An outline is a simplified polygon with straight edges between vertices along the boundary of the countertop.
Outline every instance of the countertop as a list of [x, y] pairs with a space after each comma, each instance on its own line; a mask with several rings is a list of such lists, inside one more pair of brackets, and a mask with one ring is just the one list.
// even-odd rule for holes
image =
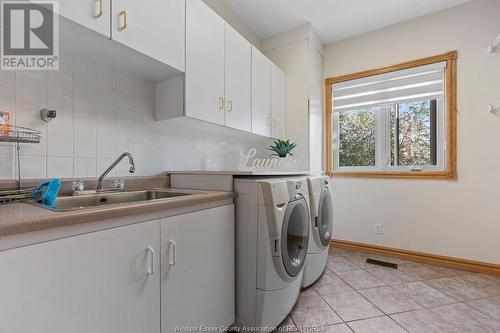
[[308, 171], [300, 170], [264, 170], [259, 171], [255, 170], [243, 171], [239, 170], [233, 171], [230, 170], [226, 171], [168, 171], [167, 174], [171, 174], [173, 175], [177, 174], [196, 175], [223, 175], [246, 176], [287, 176], [296, 175], [298, 176], [303, 175], [307, 175], [320, 174], [321, 172]]
[[27, 203], [16, 203], [0, 205], [0, 237], [36, 231], [53, 228], [97, 221], [146, 213], [213, 202], [223, 200], [234, 198], [234, 193], [230, 192], [212, 191], [204, 191], [192, 195], [153, 200], [109, 205], [83, 209], [73, 211], [57, 212], [49, 210]]

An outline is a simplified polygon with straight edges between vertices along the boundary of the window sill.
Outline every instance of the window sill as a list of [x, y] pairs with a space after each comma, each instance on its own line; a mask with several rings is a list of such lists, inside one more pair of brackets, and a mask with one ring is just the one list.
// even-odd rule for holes
[[409, 171], [401, 172], [338, 172], [330, 171], [326, 173], [331, 177], [338, 177], [361, 178], [391, 178], [414, 179], [444, 179], [453, 180], [457, 179], [457, 174], [453, 172], [441, 172], [443, 171], [435, 172], [430, 171], [414, 172], [407, 172]]

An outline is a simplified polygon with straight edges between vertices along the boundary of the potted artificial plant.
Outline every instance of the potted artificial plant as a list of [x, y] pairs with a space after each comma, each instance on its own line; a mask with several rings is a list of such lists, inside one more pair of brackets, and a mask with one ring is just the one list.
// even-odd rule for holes
[[280, 139], [276, 139], [275, 141], [274, 139], [274, 145], [269, 146], [268, 149], [269, 150], [273, 152], [270, 156], [276, 156], [280, 158], [285, 158], [289, 155], [293, 156], [292, 151], [296, 146], [296, 143], [291, 143], [289, 139], [284, 140]]

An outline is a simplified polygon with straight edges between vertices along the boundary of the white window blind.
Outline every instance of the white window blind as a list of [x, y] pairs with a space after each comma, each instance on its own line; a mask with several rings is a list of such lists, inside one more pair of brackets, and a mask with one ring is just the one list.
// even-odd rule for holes
[[333, 100], [333, 112], [349, 111], [390, 104], [410, 102], [415, 101], [436, 99], [441, 101], [444, 97], [444, 75], [446, 66], [446, 62], [436, 63], [388, 73], [333, 84], [332, 90]]

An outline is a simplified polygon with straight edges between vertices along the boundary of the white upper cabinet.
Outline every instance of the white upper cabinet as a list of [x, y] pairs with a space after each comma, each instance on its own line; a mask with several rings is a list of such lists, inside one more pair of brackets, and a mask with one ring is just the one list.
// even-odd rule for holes
[[250, 132], [251, 130], [251, 44], [234, 29], [226, 23], [225, 28], [225, 99], [226, 121], [226, 126]]
[[[176, 68], [182, 72], [185, 68], [184, 60], [185, 40], [185, 0], [150, 0], [146, 1], [128, 0], [112, 0], [112, 14], [111, 37], [115, 40], [157, 60]], [[83, 2], [81, 0], [75, 2]]]
[[88, 28], [108, 37], [110, 37], [111, 0], [59, 0], [59, 14], [64, 17]]
[[[59, 0], [59, 12], [61, 16], [99, 33], [150, 57], [179, 71], [184, 73], [185, 67], [185, 0], [150, 0], [146, 1], [126, 0]], [[98, 50], [93, 52], [89, 51], [91, 55], [109, 54], [109, 51]], [[70, 37], [79, 39], [78, 34]], [[95, 45], [87, 45], [91, 50]]]
[[224, 41], [225, 31], [225, 21], [214, 12], [200, 0], [189, 0], [186, 7], [186, 77], [185, 86], [186, 90], [185, 111], [186, 116], [221, 125], [225, 125], [224, 96], [224, 75], [225, 65], [224, 61], [225, 45]]
[[277, 65], [272, 64], [271, 73], [271, 115], [272, 133], [272, 137], [277, 138], [282, 138], [286, 135], [285, 130], [285, 75], [283, 71], [276, 66]]
[[71, 333], [108, 332], [133, 333], [141, 332], [160, 333], [161, 314], [160, 309], [160, 253], [159, 221], [151, 221], [72, 237], [6, 251], [0, 252], [0, 266], [2, 270], [0, 277], [0, 332], [17, 333], [37, 332], [44, 333]]
[[252, 132], [258, 134], [265, 136], [271, 136], [271, 61], [266, 57], [256, 48], [252, 46], [252, 101], [251, 105], [252, 109]]

